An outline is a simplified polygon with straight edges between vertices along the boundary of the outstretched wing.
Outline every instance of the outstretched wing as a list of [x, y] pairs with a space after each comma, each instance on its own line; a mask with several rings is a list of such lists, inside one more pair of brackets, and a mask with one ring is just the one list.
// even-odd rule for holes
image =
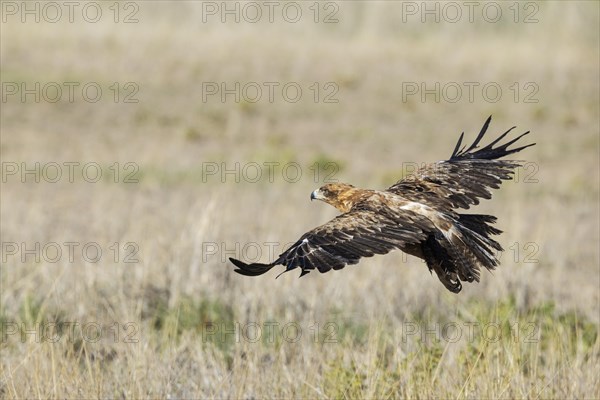
[[247, 264], [230, 257], [231, 262], [238, 268], [234, 270], [242, 275], [253, 276], [260, 275], [266, 272], [276, 265], [283, 264], [286, 268], [285, 272], [299, 267], [302, 271], [301, 276], [306, 274], [315, 269], [323, 273], [333, 269], [340, 269], [349, 264], [355, 264], [363, 257], [370, 257], [376, 254], [385, 254], [395, 249], [418, 243], [426, 239], [428, 231], [435, 229], [431, 221], [425, 217], [410, 211], [396, 212], [382, 205], [378, 210], [357, 209], [338, 216], [329, 222], [306, 233], [276, 260], [269, 264], [256, 263], [252, 264]]
[[429, 164], [421, 168], [414, 174], [399, 181], [387, 190], [411, 200], [429, 205], [438, 209], [448, 211], [458, 208], [468, 209], [472, 205], [479, 204], [479, 198], [490, 199], [491, 195], [489, 189], [497, 189], [503, 180], [510, 180], [516, 167], [521, 165], [520, 161], [504, 160], [498, 159], [520, 151], [535, 144], [530, 144], [512, 149], [507, 148], [529, 132], [528, 131], [502, 145], [494, 146], [516, 127], [511, 128], [485, 147], [478, 149], [478, 145], [485, 133], [491, 121], [491, 115], [485, 123], [473, 144], [466, 149], [461, 146], [464, 133], [462, 133], [454, 150], [449, 160]]

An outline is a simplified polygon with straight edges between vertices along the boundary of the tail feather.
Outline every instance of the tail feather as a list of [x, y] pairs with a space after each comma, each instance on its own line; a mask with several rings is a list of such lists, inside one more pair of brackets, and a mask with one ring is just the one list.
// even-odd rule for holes
[[451, 291], [457, 293], [461, 290], [460, 281], [479, 281], [481, 268], [484, 267], [489, 270], [493, 270], [500, 264], [493, 250], [502, 251], [501, 245], [489, 236], [501, 233], [501, 231], [491, 226], [496, 220], [494, 216], [474, 214], [460, 214], [454, 222], [453, 228], [443, 233], [439, 232], [434, 235], [430, 235], [426, 241], [422, 243], [423, 254], [429, 269], [435, 271], [442, 283]]
[[468, 229], [477, 233], [482, 236], [493, 235], [497, 235], [502, 233], [502, 231], [490, 225], [495, 223], [497, 219], [496, 217], [490, 215], [472, 214], [459, 214], [459, 223]]
[[461, 232], [463, 238], [466, 242], [468, 248], [477, 258], [482, 265], [488, 269], [494, 269], [499, 263], [493, 250], [499, 251], [503, 250], [500, 244], [489, 236], [496, 235], [502, 232], [490, 225], [496, 221], [495, 217], [487, 215], [471, 214], [460, 214], [459, 219], [456, 224]]

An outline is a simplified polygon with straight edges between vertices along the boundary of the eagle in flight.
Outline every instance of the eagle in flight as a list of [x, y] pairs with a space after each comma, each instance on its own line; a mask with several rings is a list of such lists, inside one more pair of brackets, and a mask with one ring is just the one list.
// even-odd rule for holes
[[285, 272], [300, 267], [302, 276], [315, 269], [322, 273], [343, 268], [348, 264], [357, 264], [361, 258], [389, 252], [398, 249], [424, 260], [430, 271], [434, 271], [447, 289], [457, 294], [462, 288], [461, 281], [479, 281], [481, 266], [492, 271], [499, 263], [494, 251], [502, 251], [502, 246], [490, 236], [501, 234], [500, 230], [492, 226], [496, 218], [490, 215], [458, 213], [457, 209], [467, 209], [479, 203], [479, 198], [491, 199], [490, 188], [497, 189], [503, 180], [510, 180], [521, 161], [500, 159], [536, 144], [507, 149], [529, 131], [501, 145], [494, 146], [516, 127], [511, 128], [485, 147], [478, 147], [491, 122], [491, 115], [486, 121], [474, 142], [467, 148], [461, 146], [464, 134], [462, 133], [449, 160], [426, 165], [383, 191], [362, 189], [343, 183], [327, 184], [312, 192], [310, 198], [323, 201], [335, 207], [342, 213], [330, 221], [306, 233], [274, 261], [268, 264], [256, 263], [247, 264], [233, 258], [229, 259], [236, 267], [235, 272], [248, 276], [261, 275], [280, 263], [286, 267]]

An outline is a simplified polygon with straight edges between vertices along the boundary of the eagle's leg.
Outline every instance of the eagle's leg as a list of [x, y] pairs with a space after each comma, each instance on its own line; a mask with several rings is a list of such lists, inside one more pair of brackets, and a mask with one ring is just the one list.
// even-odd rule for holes
[[462, 285], [456, 271], [448, 255], [443, 248], [435, 239], [433, 235], [430, 235], [426, 241], [422, 243], [422, 249], [424, 258], [430, 271], [435, 271], [439, 279], [447, 289], [454, 293], [458, 293], [462, 290]]

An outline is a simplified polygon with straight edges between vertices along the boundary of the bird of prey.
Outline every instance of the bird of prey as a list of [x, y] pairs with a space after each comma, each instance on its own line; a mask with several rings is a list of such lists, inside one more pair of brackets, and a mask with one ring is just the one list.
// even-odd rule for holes
[[383, 191], [361, 189], [345, 183], [327, 184], [311, 193], [311, 200], [321, 200], [335, 207], [342, 213], [330, 221], [309, 231], [270, 264], [247, 263], [229, 258], [236, 267], [235, 272], [248, 276], [261, 275], [277, 265], [285, 265], [285, 272], [299, 268], [302, 276], [315, 269], [322, 273], [343, 268], [349, 264], [357, 264], [361, 258], [389, 252], [398, 249], [424, 260], [430, 271], [434, 271], [447, 289], [455, 293], [461, 292], [463, 282], [479, 281], [481, 267], [492, 270], [500, 264], [494, 251], [502, 251], [502, 246], [490, 237], [502, 232], [491, 225], [497, 220], [491, 215], [458, 213], [457, 209], [469, 209], [471, 205], [477, 205], [480, 198], [491, 199], [490, 188], [497, 189], [503, 180], [510, 180], [522, 161], [499, 159], [534, 145], [534, 143], [511, 149], [507, 148], [529, 132], [528, 131], [502, 145], [494, 146], [516, 127], [511, 128], [485, 147], [478, 147], [491, 121], [490, 115], [473, 143], [467, 148], [461, 146], [464, 134], [462, 133], [449, 159], [426, 165]]

